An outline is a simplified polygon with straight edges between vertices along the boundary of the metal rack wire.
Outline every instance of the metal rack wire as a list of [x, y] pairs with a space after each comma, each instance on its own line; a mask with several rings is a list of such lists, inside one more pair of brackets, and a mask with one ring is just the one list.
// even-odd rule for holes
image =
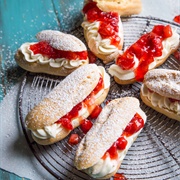
[[[107, 99], [112, 99], [127, 96], [136, 96], [140, 101], [141, 107], [147, 115], [147, 122], [143, 130], [135, 142], [129, 150], [118, 172], [125, 175], [128, 179], [154, 179], [158, 180], [167, 179], [180, 179], [180, 122], [172, 120], [146, 106], [140, 99], [139, 94], [141, 83], [136, 83], [129, 85], [121, 86], [115, 83], [113, 79], [111, 79], [111, 87]], [[74, 157], [77, 146], [72, 146], [67, 143], [68, 137], [61, 141], [52, 145], [46, 146], [42, 146], [33, 141], [30, 132], [26, 127], [25, 122], [25, 117], [30, 109], [34, 107], [45, 95], [63, 79], [63, 77], [52, 76], [40, 74], [27, 73], [24, 77], [19, 95], [18, 109], [20, 122], [25, 136], [31, 150], [42, 166], [58, 179], [87, 180], [91, 178], [84, 173], [76, 169], [73, 164]], [[124, 31], [124, 36], [125, 46], [128, 46], [137, 40], [141, 34], [151, 30], [154, 25], [159, 24], [171, 24], [172, 27], [177, 29], [177, 31], [180, 35], [180, 27], [178, 24], [150, 17], [141, 17], [135, 16], [130, 18], [128, 17], [122, 19]], [[172, 54], [160, 68], [173, 69], [180, 69], [180, 61], [177, 61]], [[82, 28], [80, 27], [71, 32], [73, 34], [85, 42], [83, 35]], [[78, 128], [73, 131], [78, 133], [82, 138], [83, 136], [82, 131]], [[98, 65], [103, 65], [99, 60]], [[110, 64], [104, 67], [108, 68]]]

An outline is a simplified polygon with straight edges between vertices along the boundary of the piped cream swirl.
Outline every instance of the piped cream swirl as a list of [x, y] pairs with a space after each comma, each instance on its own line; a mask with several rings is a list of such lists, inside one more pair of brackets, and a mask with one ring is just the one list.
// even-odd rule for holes
[[[63, 127], [62, 128], [61, 124], [56, 123], [52, 124], [54, 125], [46, 126], [42, 129], [32, 130], [32, 134], [36, 137], [40, 139], [45, 139], [54, 138], [62, 131]], [[103, 78], [104, 82], [104, 88], [99, 91], [95, 96], [94, 98], [96, 99], [101, 96], [104, 92], [104, 90], [110, 87], [110, 79], [109, 75], [105, 72], [105, 69], [101, 66], [99, 66], [99, 71]], [[87, 118], [88, 114], [89, 116], [88, 108], [85, 106], [84, 105], [78, 113], [78, 116], [83, 118]], [[72, 123], [73, 127], [75, 127], [79, 126], [79, 121], [76, 116], [76, 118], [72, 119]]]
[[29, 42], [22, 44], [20, 48], [21, 51], [24, 56], [24, 59], [28, 62], [32, 63], [35, 62], [39, 63], [43, 65], [44, 64], [49, 64], [51, 67], [56, 68], [64, 67], [68, 69], [70, 69], [81, 66], [82, 64], [86, 63], [87, 60], [81, 60], [77, 59], [73, 60], [69, 60], [65, 58], [55, 58], [57, 59], [50, 58], [46, 57], [48, 56], [44, 56], [41, 54], [34, 54], [32, 50], [30, 49], [30, 45], [36, 44], [36, 42], [28, 43]]
[[[88, 45], [92, 52], [94, 52], [96, 54], [109, 55], [117, 51], [118, 51], [118, 47], [111, 45], [111, 43], [110, 39], [103, 39], [99, 33], [98, 32], [100, 24], [100, 21], [90, 22], [88, 22], [86, 16], [84, 19], [84, 23], [83, 21], [82, 26], [87, 33]], [[120, 32], [119, 33], [119, 37], [121, 37]]]
[[174, 112], [178, 115], [180, 115], [180, 102], [178, 101], [169, 101], [171, 100], [167, 97], [159, 95], [158, 93], [149, 91], [146, 85], [143, 84], [141, 88], [142, 94], [143, 96], [147, 97], [154, 107], [158, 107], [166, 109], [169, 111], [173, 111]]

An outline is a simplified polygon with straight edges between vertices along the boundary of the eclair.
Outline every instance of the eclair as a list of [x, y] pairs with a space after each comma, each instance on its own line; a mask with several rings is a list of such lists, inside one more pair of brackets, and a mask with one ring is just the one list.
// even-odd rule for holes
[[143, 84], [142, 84], [140, 92], [140, 96], [142, 100], [146, 105], [163, 114], [172, 119], [174, 119], [180, 121], [180, 71], [176, 70], [164, 69], [155, 69], [150, 71], [145, 75]]
[[144, 75], [150, 70], [160, 66], [161, 65], [166, 61], [170, 54], [171, 54], [176, 51], [179, 45], [179, 36], [175, 29], [172, 29], [170, 25], [156, 25], [151, 32], [147, 33], [143, 35], [133, 44], [129, 47], [115, 59], [115, 64], [112, 64], [109, 69], [109, 73], [113, 76], [115, 81], [119, 84], [131, 84], [138, 81], [142, 82], [144, 78]]
[[21, 45], [15, 55], [15, 59], [18, 65], [22, 68], [28, 71], [38, 73], [43, 73], [61, 76], [66, 76], [72, 72], [79, 67], [88, 63], [89, 63], [87, 49], [84, 43], [79, 39], [73, 35], [60, 32], [61, 31], [49, 30], [43, 30], [36, 35], [38, 42], [27, 42]]
[[136, 14], [139, 14], [142, 10], [142, 4], [141, 0], [107, 0], [109, 1], [105, 0], [94, 0], [92, 1], [97, 2], [97, 4], [98, 8], [106, 12], [116, 12], [121, 16], [128, 16]]
[[80, 143], [76, 151], [74, 163], [77, 169], [83, 171], [93, 178], [102, 179], [108, 179], [116, 173], [120, 166], [128, 150], [139, 134], [143, 128], [146, 121], [146, 116], [139, 106], [139, 99], [132, 97], [125, 97], [121, 98], [115, 99], [109, 102], [103, 109], [90, 130], [88, 132], [83, 138]]
[[98, 66], [94, 64], [88, 64], [78, 68], [61, 81], [49, 94], [27, 114], [25, 121], [26, 121], [27, 128], [31, 130], [32, 138], [38, 143], [44, 145], [52, 144], [61, 140], [67, 136], [72, 130], [79, 126], [84, 119], [85, 119], [92, 113], [96, 106], [101, 104], [105, 99], [109, 90], [110, 84], [110, 79], [109, 75], [105, 71], [105, 70], [102, 66]]
[[123, 32], [122, 23], [119, 15], [115, 12], [107, 12], [103, 11], [103, 8], [99, 9], [96, 2], [90, 0], [85, 3], [83, 10], [84, 18], [82, 25], [82, 26], [84, 30], [84, 35], [89, 48], [95, 56], [102, 60], [106, 65], [109, 62], [114, 60], [116, 56], [118, 56], [119, 52], [122, 48], [123, 44]]

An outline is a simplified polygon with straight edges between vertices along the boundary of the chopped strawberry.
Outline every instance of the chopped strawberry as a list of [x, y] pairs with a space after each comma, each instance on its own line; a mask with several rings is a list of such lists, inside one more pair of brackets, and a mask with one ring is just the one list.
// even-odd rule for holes
[[124, 132], [127, 136], [131, 136], [133, 134], [137, 132], [142, 128], [144, 127], [144, 121], [138, 113], [135, 114], [135, 115], [126, 127], [124, 131]]
[[118, 157], [118, 155], [116, 143], [114, 143], [107, 151], [109, 154], [111, 159], [117, 159]]
[[72, 130], [73, 129], [73, 125], [71, 124], [71, 120], [68, 118], [63, 118], [65, 117], [61, 118], [61, 119], [57, 121], [57, 123], [61, 123], [62, 126], [68, 130]]
[[175, 16], [173, 20], [175, 20], [173, 21], [180, 24], [180, 15], [176, 15], [178, 16]]
[[114, 176], [113, 180], [127, 180], [127, 178], [122, 174], [116, 173]]
[[86, 119], [85, 119], [81, 122], [80, 126], [81, 130], [86, 134], [91, 128], [93, 124], [90, 120]]
[[90, 118], [96, 119], [99, 115], [102, 110], [102, 107], [99, 105], [97, 105], [93, 111], [90, 116]]
[[119, 138], [118, 139], [116, 142], [116, 145], [119, 150], [124, 150], [125, 149], [127, 144], [127, 140], [122, 136]]
[[126, 53], [122, 56], [120, 55], [117, 59], [117, 63], [116, 61], [117, 65], [118, 65], [124, 70], [128, 70], [132, 68], [133, 67], [135, 63], [134, 58], [134, 54], [128, 52]]
[[168, 25], [164, 27], [163, 32], [164, 38], [167, 38], [172, 36], [172, 30], [170, 25]]
[[79, 135], [77, 134], [71, 134], [68, 140], [68, 143], [72, 145], [75, 145], [79, 143]]

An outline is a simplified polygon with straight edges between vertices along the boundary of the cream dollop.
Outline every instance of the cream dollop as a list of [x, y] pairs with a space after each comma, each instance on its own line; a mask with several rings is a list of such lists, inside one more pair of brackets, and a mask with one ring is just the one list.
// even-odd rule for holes
[[[61, 124], [54, 123], [54, 124], [49, 126], [45, 126], [43, 129], [31, 130], [33, 135], [38, 138], [41, 139], [45, 139], [54, 138], [58, 135], [57, 134], [61, 132], [63, 128], [61, 125]], [[104, 82], [104, 88], [98, 92], [95, 96], [95, 100], [96, 99], [104, 93], [104, 90], [110, 87], [110, 78], [108, 74], [105, 71], [104, 67], [100, 66], [99, 67], [99, 71], [103, 78]], [[88, 115], [89, 114], [88, 109], [86, 106], [83, 106], [80, 111], [79, 109], [78, 115], [79, 117], [86, 118]], [[75, 127], [79, 126], [79, 122], [77, 118], [75, 118], [72, 120], [72, 124], [74, 128]]]
[[[179, 36], [175, 29], [171, 31], [173, 32], [172, 36], [166, 39], [162, 42], [163, 46], [162, 55], [159, 57], [155, 57], [153, 62], [149, 65], [149, 70], [154, 68], [160, 60], [167, 56], [169, 52], [173, 49], [174, 49], [178, 46], [179, 42]], [[112, 76], [116, 76], [118, 79], [123, 80], [129, 80], [135, 78], [134, 68], [135, 70], [139, 63], [139, 61], [136, 56], [134, 56], [135, 66], [128, 70], [124, 70], [119, 66], [115, 64], [111, 65], [108, 71]]]
[[[125, 157], [128, 150], [131, 146], [132, 144], [135, 140], [139, 133], [141, 132], [142, 128], [139, 131], [132, 135], [128, 137], [124, 136], [124, 137], [127, 141], [127, 144], [125, 149], [123, 150], [118, 150], [118, 159], [114, 159], [114, 160], [109, 157], [109, 156], [105, 159], [100, 159], [97, 163], [90, 167], [84, 170], [84, 171], [92, 177], [95, 178], [101, 178], [109, 174], [110, 174], [116, 170], [118, 165], [119, 164], [123, 161], [124, 157]], [[140, 112], [138, 112], [141, 116], [144, 121], [144, 124], [146, 121], [146, 116]]]
[[34, 54], [32, 50], [30, 50], [30, 45], [36, 44], [36, 42], [28, 43], [29, 42], [22, 44], [20, 48], [21, 51], [24, 56], [24, 59], [29, 62], [37, 62], [41, 64], [49, 64], [51, 67], [56, 68], [64, 67], [68, 69], [70, 69], [81, 66], [82, 64], [86, 63], [87, 60], [81, 60], [77, 59], [73, 60], [69, 60], [65, 58], [57, 58], [55, 59], [46, 57], [41, 54]]
[[168, 97], [162, 96], [155, 92], [150, 92], [147, 87], [147, 86], [143, 84], [141, 88], [142, 92], [142, 95], [147, 97], [152, 104], [153, 106], [157, 107], [157, 106], [161, 108], [167, 109], [167, 110], [175, 112], [178, 115], [180, 115], [180, 103], [177, 101], [172, 102]]
[[[118, 47], [111, 45], [110, 39], [102, 39], [101, 35], [98, 32], [100, 24], [100, 22], [98, 21], [92, 22], [92, 23], [87, 21], [87, 19], [85, 16], [84, 21], [82, 24], [82, 26], [87, 33], [88, 45], [92, 52], [94, 52], [96, 54], [109, 55], [117, 51], [118, 51]], [[121, 37], [121, 32], [119, 32], [119, 37]]]

